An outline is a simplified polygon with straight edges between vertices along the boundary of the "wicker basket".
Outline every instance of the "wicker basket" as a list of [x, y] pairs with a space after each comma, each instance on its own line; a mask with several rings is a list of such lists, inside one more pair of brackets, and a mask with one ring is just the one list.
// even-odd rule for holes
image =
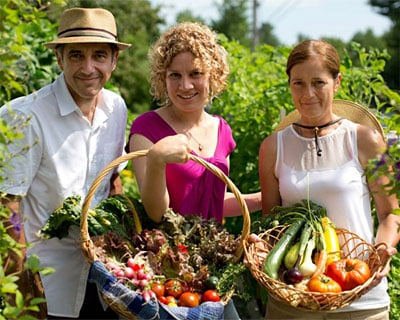
[[264, 261], [266, 256], [281, 237], [288, 226], [277, 226], [259, 235], [262, 240], [261, 244], [249, 243], [245, 243], [245, 263], [258, 283], [267, 289], [269, 295], [276, 299], [299, 309], [307, 310], [330, 311], [347, 306], [368, 291], [368, 287], [375, 277], [377, 272], [381, 270], [381, 260], [374, 246], [366, 242], [355, 234], [344, 229], [336, 229], [338, 236], [341, 249], [341, 258], [356, 258], [364, 261], [370, 266], [371, 276], [363, 285], [358, 286], [351, 290], [345, 291], [338, 293], [323, 293], [311, 292], [295, 286], [286, 284], [282, 281], [273, 279], [266, 274], [262, 269]]
[[[125, 162], [136, 158], [146, 156], [149, 150], [142, 150], [140, 151], [132, 152], [117, 158], [104, 168], [94, 181], [83, 203], [81, 217], [81, 223], [80, 227], [81, 231], [81, 246], [84, 255], [90, 264], [95, 263], [101, 263], [97, 258], [95, 254], [95, 248], [88, 232], [88, 214], [91, 202], [96, 190], [108, 173], [116, 167]], [[189, 154], [189, 160], [192, 160], [202, 165], [223, 181], [235, 196], [241, 208], [243, 216], [243, 225], [241, 235], [242, 240], [235, 255], [237, 261], [240, 261], [244, 252], [244, 239], [246, 239], [250, 231], [250, 215], [246, 204], [239, 190], [227, 176], [216, 166], [196, 156]], [[137, 319], [137, 317], [128, 310], [127, 311], [125, 306], [117, 303], [103, 294], [101, 295], [105, 301], [115, 312], [128, 319]], [[225, 305], [228, 303], [233, 293], [232, 292], [221, 298], [221, 302]], [[133, 210], [134, 218], [136, 223], [140, 222], [136, 212]]]

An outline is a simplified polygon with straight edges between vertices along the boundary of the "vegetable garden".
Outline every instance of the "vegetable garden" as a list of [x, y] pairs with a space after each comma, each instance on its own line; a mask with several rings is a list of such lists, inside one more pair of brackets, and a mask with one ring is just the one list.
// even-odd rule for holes
[[[259, 190], [258, 173], [258, 149], [262, 139], [271, 133], [279, 121], [280, 115], [292, 111], [293, 107], [288, 89], [285, 68], [286, 58], [290, 49], [284, 47], [276, 48], [266, 45], [260, 46], [253, 52], [235, 42], [229, 42], [221, 35], [221, 40], [230, 54], [231, 75], [229, 89], [209, 107], [210, 113], [220, 114], [227, 120], [232, 128], [237, 147], [231, 158], [231, 179], [243, 193], [251, 192]], [[400, 133], [400, 95], [387, 87], [381, 73], [388, 57], [386, 52], [381, 52], [373, 48], [364, 48], [353, 42], [352, 50], [343, 53], [341, 70], [343, 75], [342, 84], [336, 98], [350, 100], [371, 108], [375, 113], [387, 133], [391, 131]], [[16, 283], [17, 279], [15, 274], [5, 276], [5, 266], [7, 265], [9, 249], [20, 252], [24, 249], [8, 235], [6, 223], [0, 223], [0, 259], [3, 267], [0, 271], [0, 319], [35, 319], [28, 315], [29, 311], [34, 311], [40, 301], [23, 296]], [[32, 88], [47, 83], [57, 73], [47, 52], [42, 52], [37, 36], [28, 41], [34, 41], [32, 46], [48, 65], [41, 66], [22, 43], [18, 43], [20, 52], [25, 54], [26, 61], [20, 57], [8, 57], [0, 74], [0, 80], [7, 87], [1, 87], [1, 104], [7, 103], [10, 91], [16, 90], [22, 94], [25, 89], [18, 83], [12, 80], [15, 74], [20, 74], [24, 70], [32, 70], [31, 74], [34, 78], [28, 87]], [[391, 184], [392, 191], [400, 197], [400, 149], [398, 140], [391, 140], [390, 147], [382, 158], [371, 164], [370, 175], [389, 173], [389, 167], [393, 166], [394, 172]], [[230, 274], [218, 275], [224, 279], [239, 272], [245, 278], [247, 292], [244, 287], [239, 285], [238, 291], [241, 295], [236, 306], [246, 318], [246, 306], [250, 293], [257, 292], [257, 299], [265, 304], [265, 293], [257, 284], [248, 271], [228, 268]], [[400, 253], [393, 257], [391, 264], [392, 268], [389, 277], [389, 293], [391, 297], [390, 319], [400, 319]], [[0, 172], [4, 169], [11, 155], [7, 154], [5, 146], [20, 135], [19, 129], [11, 126], [0, 119]], [[122, 173], [125, 194], [140, 201], [132, 173], [128, 167]], [[240, 234], [243, 222], [243, 218], [226, 218], [224, 227], [232, 234]], [[46, 24], [40, 29], [38, 24], [30, 24], [45, 34], [42, 39], [51, 35], [51, 26]], [[259, 212], [251, 216], [252, 228], [256, 228], [262, 222]], [[11, 212], [0, 206], [0, 213], [3, 222], [10, 220]], [[40, 270], [37, 259], [27, 260], [27, 267], [35, 271]], [[308, 240], [299, 245], [299, 250], [307, 252]], [[287, 265], [294, 267], [296, 263], [293, 258]], [[21, 27], [14, 32], [29, 32]], [[108, 224], [102, 219], [103, 225], [98, 226], [99, 230]], [[127, 129], [131, 121], [136, 115], [131, 114]], [[10, 40], [3, 46], [9, 49]], [[31, 64], [26, 65], [31, 58]], [[41, 270], [47, 273], [51, 270]]]

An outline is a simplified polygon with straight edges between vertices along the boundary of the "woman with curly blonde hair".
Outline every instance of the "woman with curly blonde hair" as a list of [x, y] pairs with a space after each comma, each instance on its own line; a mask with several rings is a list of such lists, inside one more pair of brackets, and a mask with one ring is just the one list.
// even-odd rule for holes
[[190, 52], [195, 58], [195, 65], [200, 68], [204, 74], [208, 74], [209, 90], [209, 96], [210, 100], [224, 91], [227, 86], [227, 79], [229, 75], [229, 67], [227, 59], [227, 54], [224, 48], [218, 44], [217, 34], [207, 27], [198, 23], [185, 22], [171, 28], [159, 38], [153, 49], [149, 54], [149, 59], [151, 63], [151, 74], [150, 78], [151, 84], [151, 92], [154, 98], [160, 101], [162, 105], [170, 105], [166, 84], [166, 74], [168, 66], [172, 63], [173, 58], [181, 52]]
[[[226, 191], [226, 186], [220, 179], [201, 165], [188, 160], [189, 153], [195, 154], [220, 168], [225, 174], [229, 174], [229, 156], [236, 146], [230, 127], [226, 121], [220, 117], [207, 112], [206, 108], [216, 96], [223, 92], [227, 85], [229, 70], [226, 50], [218, 43], [218, 35], [208, 27], [199, 23], [185, 22], [172, 27], [161, 36], [149, 52], [151, 92], [155, 101], [159, 105], [158, 109], [149, 111], [136, 118], [132, 124], [130, 132], [129, 152], [145, 149], [150, 149], [147, 157], [133, 160], [133, 166], [144, 206], [150, 218], [156, 222], [160, 222], [168, 207], [181, 214], [198, 214], [206, 219], [213, 218], [220, 222], [225, 216], [241, 215], [240, 207], [232, 193]], [[261, 210], [261, 193], [243, 195], [251, 211]]]

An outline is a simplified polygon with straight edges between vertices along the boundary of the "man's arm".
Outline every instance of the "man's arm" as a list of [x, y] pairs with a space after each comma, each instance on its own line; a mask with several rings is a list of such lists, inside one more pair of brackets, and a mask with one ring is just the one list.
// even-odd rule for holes
[[120, 177], [119, 173], [116, 173], [112, 175], [110, 182], [110, 190], [109, 195], [110, 197], [117, 194], [122, 194], [123, 192], [122, 182]]

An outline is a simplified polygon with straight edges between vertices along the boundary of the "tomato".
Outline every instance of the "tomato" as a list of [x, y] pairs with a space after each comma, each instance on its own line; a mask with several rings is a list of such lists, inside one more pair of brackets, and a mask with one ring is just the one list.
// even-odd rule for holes
[[174, 297], [177, 298], [181, 295], [184, 290], [185, 289], [183, 284], [180, 280], [176, 279], [169, 279], [164, 283], [165, 291], [166, 294]]
[[342, 290], [339, 284], [334, 280], [326, 275], [322, 274], [318, 275], [320, 276], [313, 277], [309, 280], [307, 286], [309, 290], [310, 291], [314, 292], [327, 293], [338, 293], [342, 291]]
[[202, 296], [202, 302], [210, 301], [215, 302], [220, 301], [220, 297], [217, 291], [215, 290], [210, 289], [205, 291]]
[[196, 307], [198, 306], [200, 302], [197, 294], [196, 293], [187, 291], [182, 293], [179, 298], [178, 303], [179, 306], [188, 307]]
[[161, 302], [168, 305], [173, 305], [173, 304], [177, 305], [177, 301], [175, 297], [171, 296], [167, 296], [165, 297], [161, 297], [159, 298], [160, 302]]
[[158, 299], [161, 303], [166, 304], [168, 304], [168, 301], [166, 297], [165, 296], [161, 296], [159, 297], [158, 298]]
[[370, 278], [370, 269], [367, 263], [361, 260], [357, 259], [343, 259], [336, 261], [332, 262], [327, 266], [326, 275], [337, 281], [343, 290], [350, 290], [354, 288], [359, 285], [361, 285], [365, 282]]
[[219, 281], [218, 277], [214, 276], [210, 276], [205, 282], [204, 287], [205, 285], [205, 289], [216, 289], [217, 287], [218, 281]]
[[160, 296], [164, 296], [165, 292], [165, 288], [164, 285], [158, 282], [154, 282], [151, 286], [151, 292], [152, 290], [155, 294], [158, 299]]

